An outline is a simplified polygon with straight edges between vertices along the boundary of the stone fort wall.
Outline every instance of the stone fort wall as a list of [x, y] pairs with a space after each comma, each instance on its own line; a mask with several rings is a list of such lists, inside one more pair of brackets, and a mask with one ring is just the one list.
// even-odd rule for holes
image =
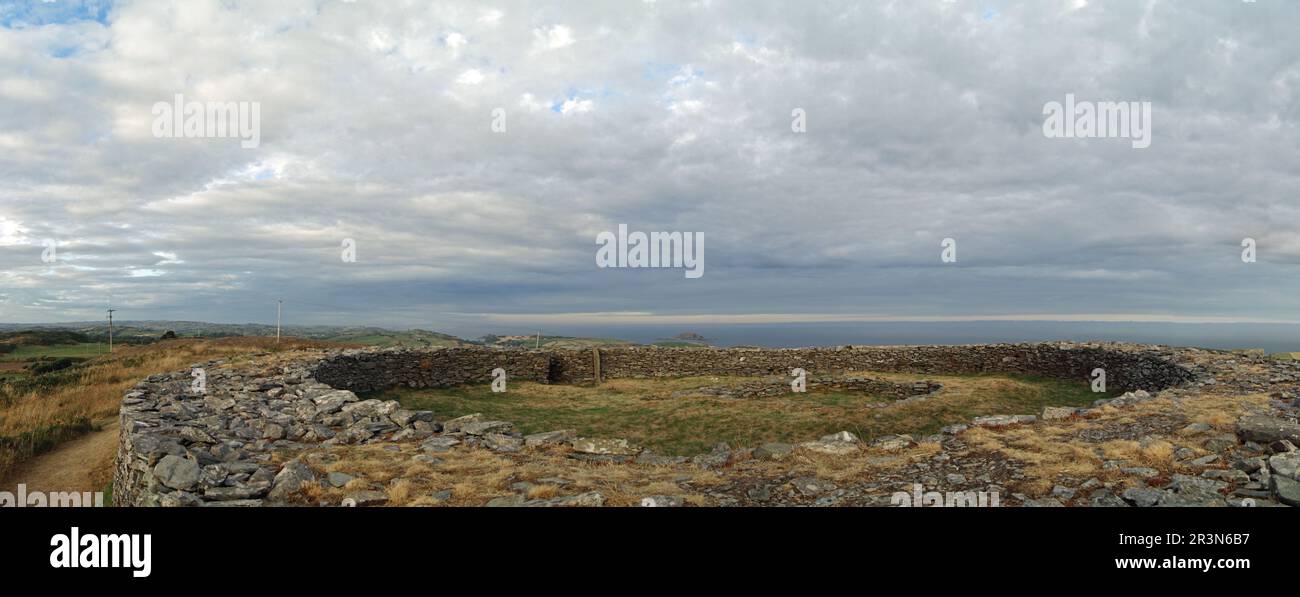
[[493, 368], [505, 368], [508, 378], [555, 383], [579, 383], [596, 381], [598, 367], [601, 379], [726, 375], [752, 376], [787, 375], [796, 367], [815, 375], [860, 370], [937, 374], [1016, 373], [1085, 381], [1096, 367], [1106, 370], [1108, 388], [1126, 391], [1140, 389], [1154, 391], [1190, 380], [1194, 375], [1160, 350], [1119, 350], [1107, 345], [1049, 344], [1000, 344], [960, 346], [872, 346], [784, 349], [704, 349], [640, 347], [604, 347], [596, 349], [530, 350], [524, 351], [477, 348], [351, 352], [324, 359], [315, 371], [315, 378], [334, 387], [362, 392], [394, 386], [435, 387], [490, 381]]

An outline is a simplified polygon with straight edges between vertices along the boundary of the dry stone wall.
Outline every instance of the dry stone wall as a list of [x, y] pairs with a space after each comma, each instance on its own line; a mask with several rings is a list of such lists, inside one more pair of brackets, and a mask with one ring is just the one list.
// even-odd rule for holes
[[[787, 375], [796, 367], [818, 374], [863, 370], [935, 374], [1018, 373], [1084, 381], [1095, 368], [1104, 368], [1109, 388], [1122, 390], [1157, 390], [1192, 380], [1194, 372], [1173, 362], [1174, 351], [1151, 347], [1051, 343], [954, 346], [888, 346], [781, 349], [704, 349], [625, 347], [600, 348], [601, 374], [607, 378], [639, 378], [708, 375]], [[552, 381], [573, 383], [590, 380], [594, 374], [590, 351], [556, 351], [553, 356]]]
[[422, 350], [406, 349], [346, 351], [322, 360], [314, 371], [314, 378], [335, 388], [363, 392], [401, 386], [414, 388], [441, 387], [490, 381], [495, 368], [505, 369], [510, 380], [548, 381], [550, 375], [551, 353], [546, 351], [499, 350], [469, 347]]

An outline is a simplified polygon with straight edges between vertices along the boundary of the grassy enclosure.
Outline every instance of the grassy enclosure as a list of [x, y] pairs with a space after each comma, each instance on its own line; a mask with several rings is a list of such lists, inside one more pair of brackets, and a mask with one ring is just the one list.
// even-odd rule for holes
[[850, 392], [815, 392], [749, 399], [717, 397], [672, 397], [673, 391], [744, 382], [742, 377], [697, 377], [645, 380], [618, 379], [594, 387], [512, 382], [506, 393], [493, 393], [487, 384], [438, 389], [394, 389], [372, 393], [369, 397], [398, 400], [407, 408], [432, 410], [440, 420], [478, 412], [490, 418], [513, 422], [524, 434], [570, 428], [586, 436], [623, 438], [662, 454], [689, 455], [708, 451], [716, 442], [727, 442], [734, 446], [753, 446], [772, 441], [799, 442], [847, 429], [866, 439], [891, 434], [931, 434], [946, 424], [961, 423], [979, 415], [1039, 413], [1044, 406], [1084, 406], [1103, 396], [1091, 392], [1085, 380], [1071, 381], [1035, 377], [983, 375], [945, 376], [858, 372], [898, 382], [935, 380], [945, 387], [929, 399], [875, 409], [867, 406], [893, 403], [893, 399]]

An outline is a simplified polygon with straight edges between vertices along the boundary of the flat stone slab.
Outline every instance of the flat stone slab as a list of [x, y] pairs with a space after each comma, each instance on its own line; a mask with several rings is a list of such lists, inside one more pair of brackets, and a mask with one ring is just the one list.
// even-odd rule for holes
[[1237, 435], [1244, 441], [1253, 441], [1267, 444], [1279, 440], [1287, 440], [1293, 443], [1300, 444], [1300, 424], [1279, 418], [1260, 415], [1252, 415], [1240, 419], [1237, 424], [1238, 428]]
[[421, 449], [433, 452], [448, 452], [452, 447], [461, 443], [459, 439], [444, 436], [442, 437], [433, 437], [428, 439], [421, 444]]
[[637, 447], [630, 445], [626, 439], [588, 438], [578, 438], [571, 441], [571, 445], [574, 451], [585, 454], [604, 455], [634, 455], [641, 451]]
[[570, 429], [566, 429], [526, 435], [524, 438], [524, 446], [533, 447], [548, 445], [562, 444], [571, 441], [576, 435], [575, 430]]
[[1066, 419], [1078, 413], [1080, 409], [1073, 407], [1053, 407], [1049, 406], [1044, 408], [1041, 418], [1046, 421]]
[[777, 461], [785, 459], [793, 453], [794, 449], [793, 444], [773, 442], [764, 444], [753, 451], [753, 457], [757, 459]]
[[813, 441], [799, 444], [799, 447], [805, 450], [821, 454], [832, 455], [848, 455], [860, 452], [859, 444], [855, 442], [835, 442]]
[[989, 416], [976, 417], [971, 421], [971, 425], [982, 427], [994, 428], [1020, 424], [1027, 424], [1034, 423], [1038, 418], [1033, 415], [993, 415]]

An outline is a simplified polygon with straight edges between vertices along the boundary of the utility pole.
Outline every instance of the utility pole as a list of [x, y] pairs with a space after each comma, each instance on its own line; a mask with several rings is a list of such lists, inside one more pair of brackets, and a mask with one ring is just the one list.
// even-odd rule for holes
[[113, 332], [112, 319], [115, 309], [112, 309], [110, 304], [110, 308], [107, 310], [108, 316], [108, 350], [111, 355], [113, 348]]
[[277, 318], [276, 329], [277, 327], [276, 336], [276, 344], [280, 343], [281, 329], [281, 307], [284, 300], [277, 300]]
[[540, 348], [540, 329], [537, 333], [535, 348]]

